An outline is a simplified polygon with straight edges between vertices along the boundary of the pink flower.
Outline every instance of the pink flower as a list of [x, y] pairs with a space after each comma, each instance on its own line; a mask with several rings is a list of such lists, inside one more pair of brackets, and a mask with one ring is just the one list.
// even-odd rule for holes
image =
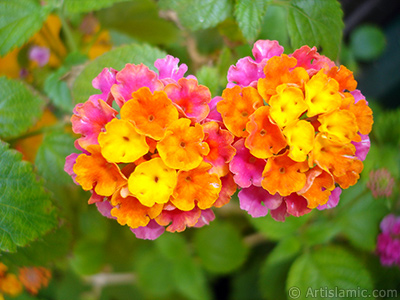
[[380, 256], [381, 264], [385, 266], [391, 266], [396, 265], [400, 268], [400, 217], [392, 214], [389, 214], [381, 221], [380, 228], [382, 232], [378, 235], [376, 253]]
[[30, 60], [35, 62], [41, 67], [45, 66], [48, 62], [50, 58], [50, 49], [46, 47], [34, 46], [30, 49], [29, 54], [29, 58]]
[[386, 197], [390, 197], [392, 194], [395, 181], [391, 174], [387, 169], [383, 168], [373, 171], [371, 171], [369, 175], [369, 180], [367, 184], [367, 186], [371, 191], [374, 198]]

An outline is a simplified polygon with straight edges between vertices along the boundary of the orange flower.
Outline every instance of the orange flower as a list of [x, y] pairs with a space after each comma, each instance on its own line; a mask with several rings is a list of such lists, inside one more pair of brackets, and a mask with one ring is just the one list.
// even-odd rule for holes
[[351, 166], [347, 169], [345, 174], [341, 176], [334, 176], [335, 181], [339, 184], [341, 188], [345, 189], [356, 184], [360, 176], [359, 175], [362, 171], [364, 166], [362, 162], [358, 159], [354, 157], [351, 161]]
[[[312, 165], [315, 163], [322, 169], [332, 174], [336, 178], [344, 176], [349, 176], [355, 171], [359, 171], [361, 161], [354, 157], [355, 151], [355, 147], [352, 143], [347, 144], [343, 144], [333, 140], [328, 139], [323, 133], [319, 133], [316, 137], [314, 147], [310, 155], [309, 164]], [[347, 177], [343, 177], [341, 182], [344, 186], [347, 185], [344, 181]]]
[[355, 90], [357, 86], [357, 82], [354, 78], [353, 73], [348, 69], [345, 66], [341, 65], [339, 69], [337, 66], [333, 67], [328, 71], [327, 75], [332, 78], [336, 80], [339, 84], [339, 91], [343, 91], [346, 90], [351, 91]]
[[250, 115], [250, 122], [247, 123], [247, 131], [249, 134], [245, 141], [245, 146], [249, 149], [251, 154], [258, 158], [264, 159], [270, 157], [274, 154], [278, 153], [287, 145], [284, 137], [282, 133], [277, 125], [271, 121], [270, 116], [270, 106], [264, 106], [257, 109], [254, 114]]
[[369, 134], [372, 128], [373, 120], [372, 112], [371, 108], [367, 105], [366, 100], [361, 100], [356, 103], [349, 106], [349, 111], [353, 113], [356, 119], [356, 122], [359, 130], [361, 134], [365, 134], [365, 135]]
[[136, 198], [132, 196], [122, 197], [118, 190], [113, 196], [111, 200], [111, 205], [115, 206], [111, 211], [111, 215], [117, 218], [118, 223], [121, 225], [127, 225], [132, 228], [142, 227], [147, 225], [151, 219], [155, 218], [161, 213], [163, 206], [162, 204], [155, 204], [151, 207], [145, 206]]
[[35, 295], [39, 292], [39, 289], [43, 287], [47, 287], [50, 279], [51, 277], [51, 272], [47, 269], [43, 267], [24, 267], [19, 270], [19, 279], [24, 286], [27, 291], [32, 294]]
[[228, 130], [238, 137], [245, 137], [249, 134], [246, 130], [246, 124], [249, 120], [249, 116], [259, 107], [263, 105], [263, 101], [255, 88], [250, 87], [246, 87], [242, 89], [238, 86], [233, 87], [235, 88], [228, 88], [223, 91], [222, 97], [223, 99], [217, 105], [217, 111], [222, 114], [223, 121]]
[[314, 142], [314, 138], [315, 132], [314, 128], [311, 123], [304, 120], [292, 121], [283, 131], [283, 134], [286, 136], [287, 142], [290, 148], [288, 156], [295, 161], [299, 162], [306, 161], [308, 153], [312, 150]]
[[269, 59], [266, 64], [264, 68], [265, 78], [260, 78], [257, 85], [258, 91], [264, 100], [268, 103], [271, 96], [276, 94], [276, 88], [280, 85], [284, 83], [289, 83], [293, 86], [302, 87], [304, 83], [309, 80], [309, 76], [306, 70], [300, 67], [294, 68], [297, 64], [297, 60], [293, 57], [288, 57], [286, 54], [281, 56], [275, 56]]
[[278, 86], [276, 90], [277, 94], [272, 96], [269, 101], [270, 108], [270, 114], [272, 118], [279, 126], [281, 128], [285, 127], [288, 123], [299, 118], [307, 109], [307, 105], [304, 100], [304, 96], [302, 90], [295, 87], [291, 87], [286, 84], [281, 84], [283, 85]]
[[178, 171], [178, 183], [174, 191], [171, 201], [178, 209], [185, 211], [193, 210], [196, 205], [203, 210], [211, 207], [218, 198], [221, 187], [221, 181], [217, 175], [208, 173], [212, 166], [210, 164], [203, 162], [195, 169], [188, 171]]
[[307, 182], [304, 188], [297, 193], [307, 199], [308, 203], [307, 207], [311, 209], [315, 208], [320, 205], [324, 205], [328, 200], [332, 190], [335, 188], [335, 183], [332, 175], [326, 171], [322, 170], [318, 167], [315, 167], [306, 173], [307, 178]]
[[234, 138], [233, 134], [226, 130], [221, 129], [219, 123], [212, 121], [203, 124], [203, 130], [206, 135], [205, 142], [210, 146], [210, 151], [206, 157], [204, 157], [204, 161], [209, 163], [213, 166], [209, 172], [211, 173], [215, 173], [219, 176], [225, 176], [229, 171], [228, 163], [231, 161], [236, 152], [236, 150], [232, 145]]
[[357, 133], [358, 129], [356, 119], [353, 113], [347, 110], [338, 110], [331, 113], [318, 116], [318, 120], [321, 124], [318, 128], [320, 132], [326, 133], [328, 137], [337, 141], [341, 143], [349, 143], [352, 141], [361, 141], [360, 137]]
[[339, 86], [338, 82], [334, 79], [329, 77], [323, 73], [323, 69], [309, 80], [305, 85], [305, 100], [308, 106], [307, 116], [310, 117], [323, 113], [327, 113], [331, 112], [336, 109], [341, 105], [342, 98], [339, 92]]
[[4, 277], [0, 278], [0, 291], [13, 297], [14, 297], [22, 293], [23, 288], [22, 285], [15, 274], [7, 273]]
[[132, 94], [132, 99], [127, 101], [121, 108], [121, 119], [132, 121], [135, 125], [136, 128], [139, 133], [150, 137], [156, 140], [160, 140], [164, 135], [166, 128], [173, 122], [178, 119], [178, 111], [167, 96], [165, 92], [161, 91], [155, 91], [153, 95], [148, 87], [143, 87]]
[[129, 121], [117, 119], [112, 119], [105, 127], [106, 131], [99, 134], [98, 141], [101, 147], [101, 153], [108, 161], [117, 163], [121, 162], [126, 163], [133, 162], [146, 154], [149, 150], [149, 146], [147, 145], [145, 136], [137, 133], [134, 126]]
[[98, 195], [105, 196], [110, 196], [120, 187], [126, 183], [126, 177], [121, 172], [118, 166], [114, 163], [110, 163], [100, 154], [100, 145], [92, 145], [87, 148], [91, 155], [84, 154], [79, 155], [73, 168], [74, 173], [77, 175], [76, 180], [82, 187], [85, 190], [90, 190], [94, 188], [94, 190]]
[[203, 161], [203, 157], [209, 153], [210, 149], [207, 143], [203, 142], [204, 137], [204, 133], [201, 125], [197, 123], [193, 126], [190, 126], [192, 120], [184, 118], [181, 118], [170, 125], [166, 131], [164, 138], [158, 143], [157, 148], [160, 156], [168, 167], [187, 171], [188, 170], [195, 168]]
[[133, 173], [130, 176], [128, 180], [128, 187], [130, 192], [139, 200], [141, 204], [150, 207], [157, 203], [163, 204], [168, 202], [177, 183], [177, 175], [175, 170], [165, 165], [161, 158], [154, 158], [145, 162], [144, 162], [137, 166]]
[[304, 172], [308, 170], [308, 166], [306, 162], [301, 163], [293, 161], [292, 159], [288, 157], [288, 151], [283, 154], [278, 156], [274, 156], [268, 159], [263, 174], [262, 187], [268, 191], [272, 195], [278, 193], [282, 196], [287, 196], [292, 193], [300, 191], [306, 183], [306, 176]]

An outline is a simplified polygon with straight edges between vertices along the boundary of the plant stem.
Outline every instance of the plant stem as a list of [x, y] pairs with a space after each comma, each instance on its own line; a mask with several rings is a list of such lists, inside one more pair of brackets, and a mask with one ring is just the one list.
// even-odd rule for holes
[[61, 21], [62, 25], [62, 29], [64, 33], [66, 38], [66, 42], [71, 52], [75, 52], [78, 51], [78, 47], [74, 38], [73, 34], [69, 25], [63, 13], [62, 8], [58, 9], [58, 15]]

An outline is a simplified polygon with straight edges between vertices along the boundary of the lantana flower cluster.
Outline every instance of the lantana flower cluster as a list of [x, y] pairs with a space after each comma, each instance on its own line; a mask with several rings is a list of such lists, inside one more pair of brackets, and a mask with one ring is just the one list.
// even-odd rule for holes
[[157, 60], [154, 65], [158, 72], [154, 72], [144, 65], [127, 64], [121, 71], [105, 68], [93, 81], [93, 86], [101, 91], [101, 94], [93, 95], [86, 102], [76, 105], [71, 121], [73, 131], [81, 136], [75, 143], [76, 148], [80, 150], [80, 154], [74, 153], [67, 157], [65, 169], [82, 188], [92, 192], [89, 204], [95, 203], [102, 214], [117, 220], [119, 224], [129, 226], [138, 238], [155, 239], [166, 230], [171, 232], [182, 231], [187, 227], [200, 227], [212, 221], [215, 217], [211, 207], [220, 207], [228, 202], [236, 187], [229, 173], [228, 164], [235, 154], [235, 148], [231, 145], [234, 138], [232, 134], [219, 126], [210, 113], [211, 94], [208, 88], [199, 84], [194, 76], [183, 77], [188, 67], [184, 64], [178, 65], [179, 59], [169, 56]]
[[334, 62], [318, 53], [315, 48], [304, 46], [289, 55], [283, 54], [284, 50], [276, 41], [260, 40], [255, 43], [253, 49], [254, 58], [244, 57], [228, 70], [228, 87], [223, 91], [222, 98], [217, 105], [217, 109], [221, 114], [224, 124], [235, 137], [234, 147], [238, 151], [229, 165], [235, 181], [241, 189], [239, 193], [240, 206], [254, 217], [265, 216], [269, 210], [272, 217], [282, 222], [288, 215], [301, 216], [315, 208], [322, 209], [336, 205], [341, 191], [356, 183], [363, 168], [363, 163], [370, 146], [368, 135], [373, 123], [372, 112], [360, 91], [356, 89], [357, 85], [352, 73], [344, 66], [337, 67]]

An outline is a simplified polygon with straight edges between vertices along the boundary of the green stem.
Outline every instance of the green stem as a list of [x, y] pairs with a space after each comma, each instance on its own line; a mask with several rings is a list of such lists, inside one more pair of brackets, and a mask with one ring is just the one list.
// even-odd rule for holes
[[66, 38], [66, 42], [71, 52], [75, 52], [78, 51], [78, 47], [75, 40], [71, 29], [62, 11], [62, 8], [61, 8], [59, 9], [58, 10], [58, 15], [61, 21], [62, 27], [62, 29], [64, 33]]

